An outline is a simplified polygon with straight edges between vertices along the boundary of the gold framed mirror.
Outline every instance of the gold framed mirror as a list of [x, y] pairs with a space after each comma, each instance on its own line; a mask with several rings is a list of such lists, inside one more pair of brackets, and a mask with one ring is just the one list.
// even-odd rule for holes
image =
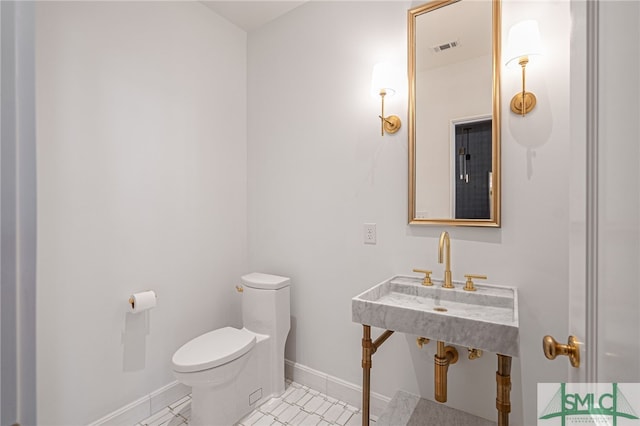
[[500, 0], [481, 1], [467, 0], [437, 0], [408, 10], [409, 132], [409, 224], [499, 227], [501, 210], [500, 123], [500, 55], [501, 23]]

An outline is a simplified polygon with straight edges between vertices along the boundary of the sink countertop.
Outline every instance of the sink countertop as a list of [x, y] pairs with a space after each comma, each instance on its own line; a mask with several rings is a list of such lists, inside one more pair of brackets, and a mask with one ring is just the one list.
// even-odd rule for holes
[[358, 323], [420, 336], [453, 344], [475, 348], [511, 356], [519, 356], [519, 331], [517, 289], [510, 287], [475, 283], [476, 292], [463, 291], [464, 282], [454, 281], [455, 289], [445, 289], [441, 287], [442, 280], [434, 280], [434, 286], [422, 286], [422, 278], [406, 276], [395, 276], [369, 289], [352, 299], [352, 320]]

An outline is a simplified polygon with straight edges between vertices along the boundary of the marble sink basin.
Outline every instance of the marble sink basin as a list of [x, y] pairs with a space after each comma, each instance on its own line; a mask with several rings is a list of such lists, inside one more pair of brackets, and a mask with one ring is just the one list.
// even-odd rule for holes
[[454, 281], [455, 289], [445, 289], [441, 287], [442, 281], [434, 280], [434, 286], [423, 286], [421, 278], [405, 276], [395, 276], [369, 289], [352, 299], [352, 320], [357, 323], [415, 335], [456, 345], [464, 346], [515, 357], [519, 357], [519, 332], [517, 290], [515, 288], [476, 283], [477, 292], [463, 291], [464, 283]]

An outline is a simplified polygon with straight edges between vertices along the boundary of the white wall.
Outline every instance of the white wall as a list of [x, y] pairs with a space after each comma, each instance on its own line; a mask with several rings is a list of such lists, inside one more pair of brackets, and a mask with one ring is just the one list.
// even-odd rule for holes
[[[87, 424], [174, 380], [170, 368], [171, 355], [182, 343], [210, 329], [240, 323], [238, 299], [234, 287], [240, 274], [246, 273], [246, 34], [197, 2], [41, 2], [37, 4], [37, 71], [38, 265], [37, 322], [38, 424]], [[153, 288], [158, 293], [158, 306], [147, 314], [134, 316], [126, 312], [129, 293]]]
[[[406, 120], [397, 135], [379, 137], [378, 100], [369, 96], [370, 75], [374, 64], [382, 60], [406, 62], [406, 10], [412, 5], [408, 2], [310, 2], [249, 35], [248, 53], [249, 69], [248, 88], [249, 268], [291, 276], [293, 325], [286, 352], [287, 358], [353, 383], [361, 382], [361, 327], [351, 322], [351, 297], [393, 274], [409, 274], [414, 267], [431, 267], [439, 277], [443, 268], [437, 264], [437, 239], [443, 228], [407, 226], [407, 145]], [[448, 228], [452, 238], [452, 267], [455, 280], [465, 273], [487, 273], [492, 283], [518, 286], [520, 301], [521, 357], [513, 362], [513, 424], [535, 424], [536, 383], [566, 381], [566, 363], [546, 361], [539, 344], [544, 334], [563, 336], [567, 334], [567, 318], [561, 314], [567, 307], [569, 207], [569, 4], [565, 2], [507, 2], [503, 3], [503, 40], [511, 24], [527, 18], [538, 19], [547, 54], [537, 65], [529, 67], [527, 85], [538, 97], [538, 107], [524, 119], [509, 113], [509, 98], [519, 90], [520, 73], [503, 70], [502, 99], [503, 225], [501, 229]], [[394, 335], [373, 357], [372, 390], [390, 397], [399, 388], [433, 398], [433, 344], [418, 352], [413, 336]], [[463, 359], [449, 370], [449, 405], [489, 418], [495, 418], [495, 356], [488, 354], [477, 362]], [[362, 223], [375, 222], [378, 227], [378, 245], [363, 245]], [[406, 98], [398, 95], [387, 102], [386, 111], [406, 118]]]

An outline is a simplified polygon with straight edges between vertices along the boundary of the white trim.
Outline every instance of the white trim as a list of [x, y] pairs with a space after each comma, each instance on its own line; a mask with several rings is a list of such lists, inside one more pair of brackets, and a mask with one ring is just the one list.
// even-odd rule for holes
[[176, 381], [174, 381], [144, 396], [97, 420], [88, 426], [128, 425], [132, 425], [151, 416], [187, 395], [191, 392], [191, 388]]
[[570, 150], [572, 154], [570, 162], [570, 199], [569, 270], [568, 335], [574, 335], [583, 343], [580, 347], [582, 362], [581, 368], [573, 368], [567, 363], [569, 381], [574, 383], [587, 382], [587, 365], [590, 361], [587, 352], [588, 343], [586, 324], [586, 273], [587, 267], [586, 244], [587, 226], [586, 222], [587, 166], [587, 105], [587, 4], [581, 0], [571, 0], [571, 32], [570, 41], [571, 45], [570, 60]]
[[586, 276], [586, 332], [587, 354], [585, 362], [587, 382], [597, 382], [598, 326], [598, 208], [599, 204], [598, 183], [598, 153], [599, 142], [598, 138], [599, 106], [599, 53], [598, 49], [599, 37], [599, 0], [587, 2], [587, 94], [586, 161]]
[[[362, 396], [362, 387], [316, 370], [306, 366], [289, 360], [285, 360], [285, 377], [293, 381], [302, 385], [307, 386], [328, 396], [345, 402], [358, 408], [361, 408]], [[370, 408], [371, 417], [375, 419], [380, 416], [392, 398], [371, 391]]]
[[[0, 48], [0, 99], [2, 99], [2, 65], [3, 61], [2, 54], [3, 50]], [[3, 338], [1, 315], [0, 317], [0, 354], [2, 354], [2, 344]], [[2, 396], [2, 392], [1, 389], [4, 388], [4, 383], [2, 379], [2, 366], [0, 362], [0, 396]], [[2, 133], [2, 122], [4, 121], [2, 113], [2, 105], [0, 101], [0, 136]], [[0, 403], [0, 422], [2, 419], [2, 405], [4, 404]], [[0, 290], [0, 309], [2, 306], [2, 293]], [[2, 21], [2, 9], [0, 6], [0, 24]], [[2, 33], [0, 30], [0, 47], [2, 44]], [[5, 398], [0, 398], [3, 400]]]
[[150, 409], [150, 396], [147, 395], [113, 412], [94, 422], [89, 424], [89, 426], [100, 426], [114, 424], [134, 424], [146, 418], [151, 416]]

